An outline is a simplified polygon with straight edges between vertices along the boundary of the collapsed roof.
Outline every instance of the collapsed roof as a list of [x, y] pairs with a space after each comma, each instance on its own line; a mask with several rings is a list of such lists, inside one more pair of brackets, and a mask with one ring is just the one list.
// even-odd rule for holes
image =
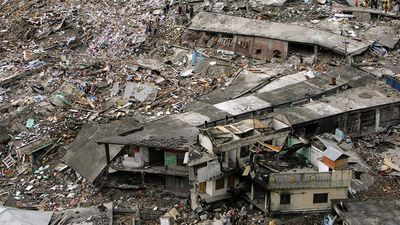
[[[291, 24], [280, 23], [264, 21], [213, 13], [205, 12], [201, 12], [193, 19], [189, 28], [190, 30], [211, 32], [243, 35], [261, 37], [272, 39], [281, 40], [289, 42], [313, 45], [318, 45], [324, 48], [329, 49], [335, 52], [342, 54], [356, 55], [361, 53], [367, 49], [373, 42], [371, 41], [360, 42], [337, 34], [317, 29]], [[348, 43], [347, 48], [347, 54], [345, 47], [345, 42]]]

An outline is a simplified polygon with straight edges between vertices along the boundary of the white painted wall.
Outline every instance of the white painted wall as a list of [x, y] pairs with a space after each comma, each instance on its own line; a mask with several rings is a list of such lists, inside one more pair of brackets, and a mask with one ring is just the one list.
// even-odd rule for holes
[[328, 166], [324, 163], [320, 161], [319, 160], [318, 168], [318, 172], [329, 172], [329, 168], [330, 170], [329, 166]]
[[237, 151], [236, 150], [232, 150], [226, 153], [229, 155], [229, 161], [233, 162], [234, 164], [235, 166], [237, 162], [236, 156], [237, 154], [236, 155]]
[[[148, 147], [142, 146], [140, 148], [140, 152], [138, 153], [142, 156], [140, 156], [145, 163], [148, 163], [149, 161], [149, 154]], [[136, 157], [136, 152], [135, 154], [135, 159]]]
[[[348, 191], [346, 186], [341, 188], [333, 188], [311, 189], [297, 189], [281, 191], [271, 191], [271, 197], [270, 210], [273, 211], [298, 210], [302, 210], [321, 209], [319, 210], [329, 209], [331, 206], [330, 199], [348, 199], [347, 195]], [[327, 203], [323, 203], [313, 204], [313, 193], [328, 193], [328, 199]], [[291, 204], [285, 205], [280, 205], [280, 192], [285, 193], [291, 193]]]
[[275, 130], [278, 130], [289, 127], [288, 125], [276, 119], [273, 119], [273, 126]]
[[201, 146], [208, 150], [208, 152], [212, 154], [213, 152], [213, 145], [209, 137], [204, 135], [200, 133], [199, 135], [198, 133], [199, 138], [199, 142]]
[[128, 157], [126, 155], [123, 159], [122, 163], [124, 167], [131, 168], [140, 168], [144, 167], [145, 163], [148, 163], [149, 161], [149, 155], [148, 148], [146, 147], [140, 147], [138, 152], [135, 152], [133, 157]]
[[311, 146], [310, 149], [310, 155], [308, 159], [311, 163], [311, 164], [317, 168], [319, 168], [319, 164], [320, 160], [323, 156], [323, 151], [320, 150], [314, 146]]
[[228, 180], [227, 176], [224, 180], [224, 188], [217, 190], [215, 189], [216, 185], [216, 180], [207, 181], [206, 186], [206, 193], [211, 196], [215, 196], [222, 195], [227, 193], [227, 188]]

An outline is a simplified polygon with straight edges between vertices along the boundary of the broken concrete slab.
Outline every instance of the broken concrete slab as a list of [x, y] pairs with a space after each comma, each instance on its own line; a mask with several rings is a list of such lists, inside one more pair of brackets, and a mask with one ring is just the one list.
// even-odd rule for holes
[[262, 8], [264, 6], [283, 6], [284, 4], [287, 0], [250, 0], [249, 3], [253, 8]]
[[113, 203], [107, 203], [102, 205], [85, 208], [81, 208], [69, 209], [54, 213], [51, 225], [63, 224], [84, 225], [113, 225]]
[[166, 58], [165, 63], [169, 64], [178, 65], [183, 65], [187, 63], [188, 61], [188, 55], [189, 51], [184, 49], [178, 48], [172, 48], [173, 54], [170, 56]]
[[266, 85], [256, 92], [258, 93], [262, 93], [272, 91], [282, 87], [301, 82], [305, 81], [314, 77], [315, 77], [313, 71], [302, 71], [300, 72], [295, 74], [289, 75], [279, 78], [276, 80]]
[[362, 22], [367, 22], [371, 20], [371, 15], [370, 13], [358, 12], [353, 12], [353, 14], [355, 17], [357, 21]]
[[[127, 130], [129, 130], [138, 125], [133, 119], [126, 119], [115, 121], [109, 124], [100, 125], [100, 124], [91, 121], [82, 128], [75, 139], [68, 148], [68, 150], [63, 159], [64, 162], [86, 179], [89, 183], [93, 183], [102, 172], [106, 166], [106, 160], [105, 151], [102, 145], [97, 145], [96, 140], [120, 134]], [[110, 147], [110, 156], [112, 160], [121, 150], [122, 146], [112, 145]]]
[[24, 210], [20, 209], [1, 206], [0, 207], [0, 224], [9, 225], [15, 224], [16, 225], [48, 225], [50, 222], [53, 215], [53, 211], [42, 211]]
[[117, 96], [120, 91], [120, 87], [119, 83], [120, 84], [119, 82], [115, 82], [112, 87], [112, 89], [110, 95], [112, 97], [113, 97]]
[[[204, 32], [225, 33], [230, 34], [250, 36], [279, 40], [294, 43], [317, 45], [341, 54], [357, 55], [365, 51], [373, 42], [371, 41], [359, 42], [353, 39], [329, 32], [317, 29], [291, 24], [271, 22], [260, 20], [249, 19], [240, 17], [204, 12], [201, 12], [193, 19], [189, 27], [189, 30]], [[344, 42], [348, 43], [346, 49]]]
[[385, 76], [394, 76], [395, 74], [394, 72], [387, 68], [381, 67], [360, 67], [360, 69], [377, 77], [377, 78], [381, 78]]
[[141, 102], [150, 101], [154, 101], [157, 95], [158, 91], [158, 86], [154, 84], [150, 83], [139, 83], [127, 82], [125, 90], [123, 99], [131, 99], [132, 97], [136, 100]]
[[370, 39], [371, 40], [376, 40], [378, 43], [383, 45], [388, 48], [393, 49], [394, 49], [399, 46], [399, 42], [400, 38], [395, 28], [391, 26], [375, 26], [377, 27], [372, 27], [365, 31], [364, 36]]
[[18, 150], [19, 153], [23, 155], [30, 155], [36, 152], [51, 146], [56, 142], [53, 140], [43, 139], [39, 139], [20, 147]]
[[[383, 10], [378, 10], [369, 8], [355, 7], [348, 7], [342, 9], [342, 12], [347, 13], [352, 13], [356, 12], [361, 13], [368, 13], [383, 16], [395, 18], [400, 18], [400, 15], [397, 15], [396, 13], [381, 11]], [[345, 0], [352, 6], [354, 6], [355, 1], [351, 0]]]
[[156, 59], [138, 59], [136, 62], [136, 64], [143, 68], [149, 69], [154, 71], [158, 71], [158, 72], [162, 70], [164, 66], [163, 62], [160, 61]]

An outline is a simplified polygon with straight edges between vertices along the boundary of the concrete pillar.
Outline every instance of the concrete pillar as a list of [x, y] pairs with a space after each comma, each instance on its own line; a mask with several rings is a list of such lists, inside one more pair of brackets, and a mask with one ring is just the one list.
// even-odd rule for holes
[[268, 192], [265, 192], [265, 197], [264, 208], [267, 212], [268, 210]]
[[254, 185], [252, 182], [251, 188], [250, 199], [253, 200], [254, 200]]
[[199, 192], [197, 186], [196, 182], [195, 184], [194, 182], [192, 190], [191, 188], [190, 190], [191, 206], [192, 210], [196, 210], [199, 206], [198, 201], [198, 196]]
[[318, 45], [314, 45], [314, 60], [313, 64], [316, 64], [318, 60]]
[[357, 116], [358, 121], [357, 125], [357, 129], [358, 133], [361, 133], [361, 113], [358, 113]]
[[348, 65], [351, 65], [353, 61], [353, 56], [349, 55], [347, 57], [347, 61]]
[[107, 165], [109, 165], [111, 163], [110, 154], [109, 144], [107, 143], [103, 145], [105, 146], [105, 152]]
[[380, 128], [379, 123], [380, 125], [380, 109], [376, 109], [375, 114], [375, 132], [378, 132]]
[[141, 176], [142, 184], [145, 185], [145, 173], [143, 172], [142, 171]]
[[343, 132], [345, 132], [346, 134], [347, 130], [347, 124], [348, 116], [346, 112], [343, 116], [344, 116], [343, 123], [343, 130], [342, 128]]

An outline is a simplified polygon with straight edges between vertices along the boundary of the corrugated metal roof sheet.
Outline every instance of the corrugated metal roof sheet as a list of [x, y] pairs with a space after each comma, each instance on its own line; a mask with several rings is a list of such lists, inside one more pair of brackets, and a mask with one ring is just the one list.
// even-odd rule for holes
[[346, 155], [342, 152], [334, 148], [330, 147], [329, 147], [324, 151], [323, 156], [324, 156], [329, 159], [333, 161], [335, 161], [343, 155], [348, 156]]

